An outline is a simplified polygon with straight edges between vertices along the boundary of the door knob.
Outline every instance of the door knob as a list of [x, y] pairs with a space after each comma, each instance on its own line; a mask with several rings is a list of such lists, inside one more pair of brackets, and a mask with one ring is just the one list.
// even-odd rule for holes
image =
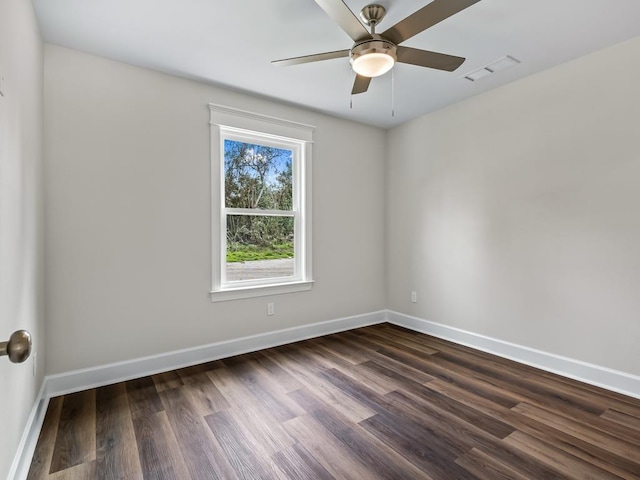
[[14, 363], [23, 363], [30, 355], [32, 347], [32, 342], [30, 333], [25, 330], [18, 330], [11, 335], [9, 341], [5, 342], [0, 342], [0, 356], [8, 355], [10, 361]]

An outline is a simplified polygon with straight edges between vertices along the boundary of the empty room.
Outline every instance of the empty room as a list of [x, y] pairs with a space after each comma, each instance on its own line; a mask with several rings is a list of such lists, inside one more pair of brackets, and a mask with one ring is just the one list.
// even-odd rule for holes
[[375, 4], [364, 0], [0, 0], [0, 415], [0, 480], [382, 479], [471, 480], [528, 479], [640, 479], [640, 3], [635, 0], [383, 0]]

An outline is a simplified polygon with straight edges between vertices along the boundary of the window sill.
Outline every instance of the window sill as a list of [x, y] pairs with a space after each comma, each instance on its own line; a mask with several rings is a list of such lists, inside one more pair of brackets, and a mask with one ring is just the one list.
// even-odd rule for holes
[[236, 288], [212, 291], [210, 292], [211, 296], [211, 302], [219, 302], [258, 297], [299, 292], [311, 290], [314, 282], [312, 281], [301, 281], [288, 283], [267, 285]]

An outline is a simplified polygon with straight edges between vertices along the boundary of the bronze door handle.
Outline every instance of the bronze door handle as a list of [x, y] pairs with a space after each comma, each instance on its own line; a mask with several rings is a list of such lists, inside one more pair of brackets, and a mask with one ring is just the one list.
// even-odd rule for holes
[[25, 330], [18, 330], [11, 335], [9, 341], [5, 342], [0, 342], [0, 356], [8, 355], [10, 361], [14, 363], [23, 363], [30, 355], [32, 347], [32, 342], [30, 333]]

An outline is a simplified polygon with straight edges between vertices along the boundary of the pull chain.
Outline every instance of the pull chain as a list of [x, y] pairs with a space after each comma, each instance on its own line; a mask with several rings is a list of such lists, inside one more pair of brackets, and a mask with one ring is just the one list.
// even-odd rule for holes
[[391, 107], [391, 113], [393, 118], [395, 115], [395, 69], [392, 69], [392, 77], [391, 81], [392, 85], [391, 86], [391, 100], [392, 98]]
[[[353, 71], [351, 68], [350, 66], [348, 69], [348, 77], [351, 84], [353, 81], [353, 74], [352, 76]], [[349, 99], [350, 109], [353, 109], [353, 93], [351, 89]]]

